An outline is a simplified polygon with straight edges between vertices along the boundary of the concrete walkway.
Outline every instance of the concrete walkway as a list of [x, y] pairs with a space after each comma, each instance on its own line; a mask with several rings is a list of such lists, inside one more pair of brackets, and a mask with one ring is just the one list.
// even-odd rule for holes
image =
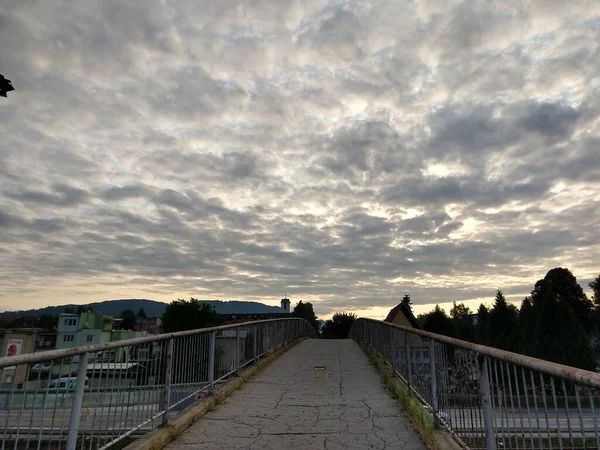
[[[426, 448], [395, 402], [383, 388], [379, 373], [370, 365], [366, 356], [353, 340], [305, 340], [280, 357], [213, 411], [209, 413], [168, 446], [169, 450], [196, 449], [317, 449], [321, 450], [378, 449], [422, 449]], [[325, 369], [314, 369], [322, 365]]]

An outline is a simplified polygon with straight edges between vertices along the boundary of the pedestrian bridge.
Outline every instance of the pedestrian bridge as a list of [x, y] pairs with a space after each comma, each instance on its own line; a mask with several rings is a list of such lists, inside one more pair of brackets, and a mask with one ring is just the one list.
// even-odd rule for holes
[[[287, 318], [173, 333], [71, 349], [0, 358], [0, 433], [3, 449], [46, 449], [163, 448], [157, 443], [170, 441], [167, 448], [314, 449], [360, 449], [427, 448], [403, 409], [383, 386], [379, 372], [371, 365], [363, 348], [377, 359], [378, 365], [398, 379], [405, 399], [410, 396], [412, 421], [417, 414], [421, 432], [439, 428], [463, 448], [499, 449], [600, 448], [598, 413], [600, 406], [600, 374], [594, 373], [392, 324], [366, 319], [356, 320], [348, 340], [320, 340], [312, 326], [304, 320]], [[181, 422], [193, 422], [204, 407], [221, 398], [223, 392], [264, 365], [264, 369], [180, 434]], [[50, 383], [60, 377], [69, 383]]]

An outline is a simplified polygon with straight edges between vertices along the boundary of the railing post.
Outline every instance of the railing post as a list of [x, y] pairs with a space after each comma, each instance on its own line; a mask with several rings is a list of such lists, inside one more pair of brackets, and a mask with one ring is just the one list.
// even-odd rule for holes
[[236, 355], [235, 360], [235, 366], [236, 375], [238, 374], [240, 367], [240, 360], [241, 362], [240, 353], [240, 327], [236, 328], [236, 339], [235, 350], [236, 348], [235, 355]]
[[489, 375], [488, 366], [488, 358], [485, 356], [480, 356], [479, 373], [480, 390], [482, 398], [482, 407], [486, 440], [486, 450], [496, 450], [496, 443], [494, 431], [493, 416], [493, 411], [491, 401], [491, 396]]
[[166, 358], [165, 365], [165, 378], [164, 389], [161, 401], [160, 407], [161, 411], [164, 411], [162, 418], [162, 426], [168, 426], [168, 417], [170, 401], [171, 392], [172, 376], [173, 356], [174, 346], [174, 338], [170, 338], [167, 344]]
[[259, 326], [255, 324], [254, 328], [253, 339], [253, 358], [256, 360], [258, 357], [258, 336]]
[[392, 366], [395, 372], [396, 370], [397, 372], [399, 365], [397, 359], [397, 351], [396, 338], [396, 334], [393, 329], [391, 332], [390, 336], [391, 358]]
[[270, 326], [269, 328], [269, 323], [266, 323], [265, 326], [266, 330], [265, 334], [266, 338], [266, 347], [265, 351], [267, 355], [269, 354], [270, 346], [270, 339], [269, 332]]
[[412, 352], [411, 347], [410, 338], [408, 333], [405, 333], [405, 337], [407, 356], [407, 371], [408, 383], [412, 388]]
[[87, 352], [80, 356], [77, 372], [76, 384], [71, 413], [70, 418], [66, 450], [75, 450], [77, 445], [79, 422], [85, 386], [85, 381], [87, 372], [88, 356]]
[[435, 341], [432, 339], [430, 339], [429, 344], [429, 349], [430, 371], [432, 400], [433, 416], [433, 423], [435, 429], [439, 429], [440, 425], [439, 418], [438, 392], [437, 379], [437, 374], [435, 352]]
[[208, 376], [209, 388], [208, 393], [211, 394], [213, 393], [214, 382], [215, 370], [215, 350], [216, 332], [214, 331], [209, 334], [209, 348], [208, 371], [209, 371]]

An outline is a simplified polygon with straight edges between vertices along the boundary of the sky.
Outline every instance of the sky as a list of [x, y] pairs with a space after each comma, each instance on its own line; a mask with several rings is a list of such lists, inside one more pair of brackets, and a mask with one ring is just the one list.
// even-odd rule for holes
[[379, 319], [408, 292], [418, 312], [458, 300], [475, 307], [481, 301], [491, 304], [498, 287], [513, 301], [520, 301], [552, 267], [569, 267], [584, 288], [600, 271], [600, 3], [596, 0], [403, 0], [235, 0], [59, 1], [5, 0], [0, 3], [0, 71], [17, 89], [0, 100], [0, 311], [122, 298], [254, 300], [276, 305], [285, 293], [293, 302], [310, 300], [321, 318], [341, 310]]

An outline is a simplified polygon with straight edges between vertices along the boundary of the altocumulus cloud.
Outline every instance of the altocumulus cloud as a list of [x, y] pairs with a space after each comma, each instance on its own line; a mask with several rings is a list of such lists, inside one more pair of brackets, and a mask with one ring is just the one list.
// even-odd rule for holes
[[600, 272], [600, 77], [600, 3], [594, 0], [353, 1], [152, 1], [129, 5], [103, 1], [53, 2], [7, 0], [0, 5], [0, 70], [18, 89], [0, 104], [0, 308], [8, 309], [136, 296], [167, 300], [190, 295], [206, 298], [276, 300], [284, 293], [316, 303], [318, 313], [392, 306], [407, 291], [418, 304], [490, 297], [498, 286], [518, 300], [552, 266], [569, 266], [584, 283]]

